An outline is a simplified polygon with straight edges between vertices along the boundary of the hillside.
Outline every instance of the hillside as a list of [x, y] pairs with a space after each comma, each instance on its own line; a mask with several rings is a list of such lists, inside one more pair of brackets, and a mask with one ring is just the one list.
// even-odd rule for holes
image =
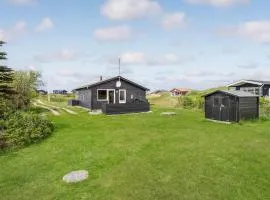
[[[147, 96], [148, 100], [149, 100], [150, 104], [155, 105], [161, 107], [174, 108], [176, 107], [178, 103], [179, 97], [177, 97], [171, 96], [170, 92], [160, 92], [162, 93], [155, 94], [151, 94]], [[199, 99], [205, 94], [218, 90], [225, 90], [228, 88], [226, 87], [219, 87], [215, 88], [212, 88], [204, 90], [193, 90], [186, 95], [186, 97], [190, 97], [192, 99]]]

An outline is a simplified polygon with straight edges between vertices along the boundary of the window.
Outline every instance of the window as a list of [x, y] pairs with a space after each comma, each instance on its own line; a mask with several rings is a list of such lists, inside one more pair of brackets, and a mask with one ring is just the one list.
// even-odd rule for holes
[[107, 101], [107, 90], [97, 90], [97, 100], [100, 101]]
[[119, 90], [119, 103], [126, 103], [126, 90]]

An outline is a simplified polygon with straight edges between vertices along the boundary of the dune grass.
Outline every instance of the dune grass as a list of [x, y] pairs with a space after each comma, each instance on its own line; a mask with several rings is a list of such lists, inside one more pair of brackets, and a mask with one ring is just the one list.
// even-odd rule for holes
[[[50, 116], [55, 125], [55, 131], [51, 137], [40, 143], [20, 150], [1, 154], [0, 159], [0, 189], [1, 199], [10, 200], [18, 199], [22, 200], [41, 199], [82, 199], [105, 200], [109, 199], [126, 200], [147, 200], [154, 199], [161, 200], [192, 199], [213, 200], [222, 199], [243, 200], [268, 199], [270, 195], [270, 122], [246, 122], [240, 125], [235, 124], [229, 125], [212, 123], [204, 120], [201, 113], [177, 109], [168, 109], [177, 112], [177, 116], [161, 116], [160, 112], [169, 110], [154, 108], [153, 113], [131, 115], [109, 116], [92, 116], [83, 111], [78, 115], [70, 115], [64, 112], [59, 116]], [[84, 169], [89, 171], [89, 180], [73, 185], [65, 184], [61, 178], [70, 171]]]

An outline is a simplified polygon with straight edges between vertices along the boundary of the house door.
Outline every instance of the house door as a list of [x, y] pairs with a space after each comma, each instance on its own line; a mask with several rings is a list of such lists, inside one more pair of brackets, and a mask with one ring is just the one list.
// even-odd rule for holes
[[115, 91], [113, 90], [108, 90], [108, 103], [111, 104], [115, 104]]

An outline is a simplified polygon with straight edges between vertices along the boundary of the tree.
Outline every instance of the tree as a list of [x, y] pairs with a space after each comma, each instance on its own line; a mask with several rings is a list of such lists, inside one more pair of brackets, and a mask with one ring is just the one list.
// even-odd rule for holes
[[29, 106], [31, 102], [31, 99], [35, 97], [37, 93], [37, 89], [42, 83], [41, 79], [41, 75], [39, 72], [33, 71], [24, 71], [20, 70], [22, 71], [15, 71], [14, 75], [14, 79], [12, 85], [14, 88], [16, 93], [14, 96], [14, 104], [17, 109], [21, 109]]
[[[0, 64], [0, 119], [2, 115], [7, 109], [9, 100], [13, 97], [14, 91], [11, 85], [11, 84], [13, 81], [13, 70], [10, 68], [6, 66]], [[2, 60], [6, 60], [7, 58], [7, 54], [4, 52], [0, 52], [0, 61]], [[6, 44], [2, 41], [0, 41], [0, 46], [1, 48], [3, 44]]]

